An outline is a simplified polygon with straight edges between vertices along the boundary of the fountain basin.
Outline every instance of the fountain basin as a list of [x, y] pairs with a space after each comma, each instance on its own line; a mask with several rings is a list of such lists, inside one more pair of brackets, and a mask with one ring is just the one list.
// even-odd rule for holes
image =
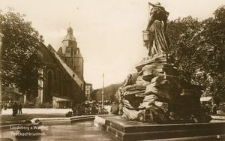
[[217, 138], [221, 139], [221, 138], [225, 139], [225, 122], [213, 122], [213, 120], [209, 123], [190, 123], [168, 124], [152, 124], [135, 121], [128, 121], [119, 116], [114, 116], [102, 117], [100, 116], [95, 118], [95, 125], [100, 127], [104, 130], [106, 131], [113, 136], [116, 140], [123, 141], [127, 141], [148, 140], [155, 140], [153, 139], [162, 140], [168, 140], [168, 139], [172, 140], [177, 138], [178, 140], [193, 139], [191, 138], [198, 140], [211, 140], [215, 138]]

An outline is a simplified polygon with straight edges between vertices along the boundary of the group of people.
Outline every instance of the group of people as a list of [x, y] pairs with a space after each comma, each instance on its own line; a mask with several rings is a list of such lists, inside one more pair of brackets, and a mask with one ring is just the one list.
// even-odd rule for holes
[[210, 105], [212, 104], [202, 104], [203, 110], [204, 108], [205, 113], [211, 115], [211, 114], [214, 115], [219, 114], [217, 113], [219, 109], [220, 110], [221, 110], [221, 106], [218, 104], [217, 104], [213, 103], [215, 104]]
[[22, 114], [22, 103], [20, 103], [14, 102], [12, 105], [12, 116], [14, 117], [18, 114]]
[[[72, 109], [72, 113], [71, 111], [70, 115], [67, 113], [66, 117], [67, 116], [73, 116], [88, 115], [105, 114], [109, 114], [109, 112], [104, 108], [102, 108], [102, 105], [97, 102], [91, 102], [93, 103], [85, 102], [80, 104], [79, 104], [75, 106]], [[118, 115], [119, 113], [119, 105], [115, 103], [117, 102], [112, 102], [111, 108], [110, 111], [111, 114], [115, 114]]]
[[7, 110], [8, 106], [9, 108], [11, 104], [12, 110], [12, 116], [14, 117], [18, 114], [22, 114], [22, 107], [23, 109], [22, 103], [18, 102], [14, 102], [12, 103], [3, 103], [5, 104], [1, 103], [0, 106], [0, 115], [2, 113], [2, 109]]
[[85, 102], [80, 104], [79, 104], [75, 106], [72, 108], [73, 114], [73, 116], [88, 115], [103, 114], [107, 114], [107, 111], [102, 109], [100, 104], [96, 102], [88, 103], [90, 102]]

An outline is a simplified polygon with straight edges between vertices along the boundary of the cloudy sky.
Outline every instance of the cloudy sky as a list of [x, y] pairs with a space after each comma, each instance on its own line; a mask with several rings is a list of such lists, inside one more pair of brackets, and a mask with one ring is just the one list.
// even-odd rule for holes
[[[75, 37], [84, 59], [84, 77], [86, 82], [92, 83], [94, 88], [98, 88], [102, 87], [103, 81], [103, 72], [105, 76], [104, 80], [105, 86], [115, 83], [122, 82], [126, 77], [128, 73], [136, 72], [135, 65], [141, 61], [143, 57], [147, 57], [147, 49], [143, 47], [142, 36], [142, 32], [146, 27], [148, 19], [148, 15], [149, 9], [147, 4], [149, 0], [1, 0], [0, 4], [0, 8], [3, 9], [10, 7], [14, 8], [16, 12], [26, 15], [26, 20], [31, 21], [34, 28], [44, 37], [46, 45], [50, 44], [57, 50], [61, 46], [62, 40], [66, 34], [69, 26], [73, 28]], [[152, 3], [159, 2], [170, 12], [169, 20], [175, 19], [179, 17], [185, 17], [189, 15], [202, 20], [213, 16], [213, 12], [220, 6], [225, 3], [225, 0], [150, 0]]]

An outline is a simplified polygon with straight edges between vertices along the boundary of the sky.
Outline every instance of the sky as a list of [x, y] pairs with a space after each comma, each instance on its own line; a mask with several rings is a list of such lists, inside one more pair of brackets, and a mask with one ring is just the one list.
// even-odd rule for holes
[[169, 16], [169, 20], [173, 20], [179, 17], [186, 17], [190, 15], [195, 18], [202, 20], [213, 16], [213, 12], [221, 5], [225, 4], [225, 0], [0, 0], [0, 9], [4, 10], [8, 7], [14, 8], [16, 12], [26, 15], [25, 19], [32, 22], [32, 25], [44, 38], [46, 45], [51, 44], [56, 51], [62, 46], [62, 39], [66, 36], [68, 27], [71, 26], [73, 29], [75, 37], [81, 52], [84, 59], [84, 78], [87, 83], [92, 83], [94, 89], [103, 87], [103, 82], [105, 86], [112, 84], [123, 82], [128, 74], [136, 72], [135, 65], [139, 63], [144, 57], [147, 57], [147, 49], [143, 46], [142, 31], [147, 27], [149, 9], [148, 2], [157, 3], [155, 2], [160, 2], [170, 14]]

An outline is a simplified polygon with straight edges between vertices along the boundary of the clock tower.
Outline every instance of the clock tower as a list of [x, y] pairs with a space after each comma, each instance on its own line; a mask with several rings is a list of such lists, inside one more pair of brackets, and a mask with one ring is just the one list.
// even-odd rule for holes
[[62, 47], [59, 48], [58, 53], [58, 54], [72, 70], [82, 79], [83, 79], [83, 65], [84, 61], [79, 48], [77, 47], [77, 43], [75, 37], [73, 35], [73, 30], [70, 26], [67, 30], [67, 34], [64, 38], [62, 42]]

